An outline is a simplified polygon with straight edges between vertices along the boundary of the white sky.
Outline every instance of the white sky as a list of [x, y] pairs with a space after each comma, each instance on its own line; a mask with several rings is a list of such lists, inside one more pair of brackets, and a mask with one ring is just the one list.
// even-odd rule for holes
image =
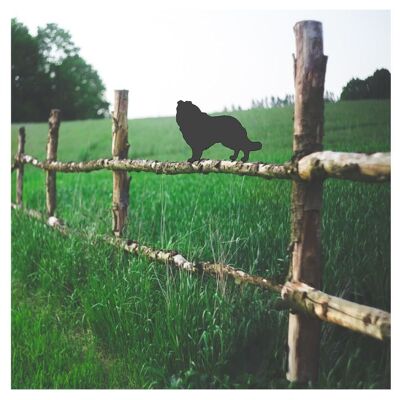
[[379, 68], [390, 68], [390, 11], [317, 11], [229, 10], [159, 9], [132, 9], [127, 2], [115, 1], [99, 6], [95, 2], [81, 3], [58, 3], [42, 1], [39, 4], [49, 3], [48, 7], [40, 6], [36, 0], [15, 8], [13, 15], [30, 28], [32, 34], [36, 34], [37, 27], [53, 21], [71, 33], [74, 41], [81, 49], [81, 54], [99, 73], [107, 89], [107, 99], [113, 104], [113, 89], [128, 89], [130, 93], [129, 118], [174, 114], [177, 100], [191, 100], [207, 112], [220, 111], [226, 106], [239, 105], [247, 109], [253, 99], [293, 93], [293, 67], [292, 54], [295, 50], [293, 27], [298, 20], [313, 19], [323, 22], [325, 54], [329, 56], [325, 88], [339, 96], [343, 86], [353, 77], [365, 78]]

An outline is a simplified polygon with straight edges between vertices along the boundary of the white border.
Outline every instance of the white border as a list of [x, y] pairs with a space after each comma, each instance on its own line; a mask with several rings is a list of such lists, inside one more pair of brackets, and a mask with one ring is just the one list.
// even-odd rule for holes
[[[28, 0], [4, 1], [0, 17], [1, 35], [0, 40], [2, 59], [0, 70], [2, 83], [0, 128], [1, 134], [1, 186], [3, 190], [0, 198], [2, 227], [0, 240], [2, 253], [2, 279], [0, 279], [1, 307], [1, 347], [0, 380], [2, 399], [20, 399], [26, 397], [30, 399], [77, 398], [85, 398], [108, 399], [114, 397], [125, 399], [134, 397], [144, 398], [159, 396], [176, 399], [188, 396], [199, 399], [205, 396], [226, 396], [230, 398], [241, 398], [249, 396], [259, 398], [286, 398], [290, 396], [315, 398], [320, 396], [335, 397], [352, 397], [360, 395], [367, 398], [376, 396], [389, 397], [398, 396], [398, 360], [399, 348], [397, 340], [398, 326], [397, 310], [393, 307], [392, 336], [392, 390], [378, 391], [365, 391], [356, 394], [354, 390], [340, 391], [324, 390], [323, 395], [319, 390], [288, 392], [284, 390], [220, 391], [201, 391], [197, 390], [185, 391], [168, 390], [158, 391], [103, 390], [28, 390], [10, 391], [10, 384], [10, 295], [10, 163], [10, 70], [10, 18], [18, 15], [18, 11]], [[107, 7], [110, 11], [110, 19], [114, 11], [126, 8], [153, 9], [177, 8], [192, 9], [239, 9], [304, 10], [310, 9], [321, 10], [341, 10], [390, 9], [392, 13], [391, 59], [392, 63], [392, 150], [393, 155], [392, 160], [392, 180], [396, 181], [392, 188], [392, 258], [392, 282], [396, 282], [398, 277], [397, 256], [394, 251], [398, 239], [399, 213], [397, 207], [399, 196], [399, 191], [396, 184], [398, 179], [398, 157], [400, 129], [398, 114], [399, 73], [400, 69], [398, 54], [400, 33], [399, 2], [395, 0], [366, 0], [362, 1], [350, 0], [323, 1], [309, 0], [298, 1], [292, 0], [282, 0], [273, 3], [261, 0], [213, 0], [191, 1], [186, 0], [164, 1], [160, 0], [136, 1], [113, 0], [112, 2], [98, 1], [70, 0], [63, 5], [71, 7], [78, 12], [93, 12], [89, 19], [95, 17], [95, 7]], [[39, 12], [42, 7], [53, 7], [56, 14], [60, 3], [42, 0], [35, 0]], [[392, 292], [392, 304], [399, 304], [397, 291]]]

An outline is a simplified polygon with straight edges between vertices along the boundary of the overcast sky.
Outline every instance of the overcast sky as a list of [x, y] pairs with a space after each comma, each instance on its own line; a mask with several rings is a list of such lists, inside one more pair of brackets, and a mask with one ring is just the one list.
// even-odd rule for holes
[[338, 96], [346, 82], [353, 77], [365, 78], [379, 68], [390, 68], [390, 11], [324, 11], [212, 10], [208, 11], [186, 10], [131, 11], [128, 7], [119, 7], [121, 12], [117, 18], [113, 2], [92, 10], [90, 19], [87, 12], [77, 12], [76, 7], [67, 7], [65, 3], [55, 3], [38, 11], [37, 2], [32, 1], [14, 12], [19, 21], [27, 25], [33, 35], [38, 27], [52, 21], [71, 33], [74, 41], [81, 49], [81, 54], [99, 73], [107, 88], [107, 99], [113, 104], [113, 89], [129, 89], [129, 118], [175, 114], [176, 100], [191, 100], [203, 110], [209, 112], [222, 110], [224, 106], [239, 105], [243, 108], [249, 108], [251, 100], [273, 95], [282, 96], [293, 91], [293, 67], [292, 54], [295, 50], [293, 28], [296, 22], [305, 19], [313, 19], [323, 22], [324, 42], [324, 51], [328, 58], [325, 88]]

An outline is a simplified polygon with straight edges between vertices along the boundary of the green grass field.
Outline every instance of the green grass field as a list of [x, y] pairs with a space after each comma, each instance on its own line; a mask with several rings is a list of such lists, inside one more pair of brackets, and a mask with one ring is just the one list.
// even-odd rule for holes
[[[95, 235], [111, 232], [112, 173], [107, 170], [86, 174], [57, 174], [57, 214], [71, 226], [85, 232], [85, 237], [64, 237], [18, 212], [12, 212], [12, 388], [291, 388], [285, 378], [285, 353], [287, 333], [287, 312], [275, 309], [276, 295], [246, 286], [240, 288], [232, 282], [191, 275], [126, 254], [100, 242]], [[285, 277], [289, 260], [286, 252], [290, 229], [290, 182], [219, 174], [166, 176], [144, 173], [132, 173], [129, 221], [126, 236], [155, 247], [178, 250], [190, 260], [224, 261], [249, 272], [266, 276]], [[323, 214], [324, 291], [357, 302], [390, 311], [390, 184], [374, 184], [329, 180], [325, 184]], [[319, 388], [390, 388], [390, 345], [332, 325], [323, 324]], [[324, 149], [339, 151], [373, 152], [390, 150], [390, 101], [360, 101], [326, 104]], [[250, 161], [283, 162], [291, 158], [293, 108], [242, 111], [233, 113], [246, 127], [250, 138], [264, 143], [261, 151], [251, 153]], [[129, 120], [130, 158], [179, 161], [191, 156], [173, 118]], [[58, 158], [64, 161], [111, 157], [111, 120], [91, 120], [61, 123]], [[45, 207], [44, 172], [27, 165], [25, 169], [24, 205], [44, 212]], [[45, 157], [47, 124], [25, 124], [27, 135], [26, 152], [41, 159]], [[232, 151], [216, 145], [204, 153], [203, 158], [227, 159]], [[17, 126], [12, 126], [12, 156], [16, 150]], [[12, 199], [16, 190], [13, 176]]]

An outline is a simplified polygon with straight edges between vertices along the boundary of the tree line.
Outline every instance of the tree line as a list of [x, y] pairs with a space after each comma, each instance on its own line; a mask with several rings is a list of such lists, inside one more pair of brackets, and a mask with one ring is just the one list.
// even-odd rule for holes
[[364, 80], [356, 78], [351, 79], [343, 89], [339, 100], [349, 100], [372, 99], [390, 99], [391, 93], [391, 73], [386, 69], [380, 69], [375, 71], [373, 75], [368, 77]]
[[15, 19], [11, 20], [11, 90], [12, 94], [11, 107], [11, 114], [12, 122], [37, 121], [47, 120], [50, 108], [58, 108], [62, 110], [62, 119], [69, 120], [95, 118], [102, 118], [108, 116], [109, 104], [105, 99], [105, 87], [96, 70], [79, 55], [79, 49], [73, 41], [70, 33], [54, 24], [48, 24], [43, 27], [39, 27], [36, 35], [31, 35], [27, 27]]
[[[259, 99], [251, 99], [251, 105], [250, 109], [262, 109], [279, 108], [289, 106], [293, 106], [295, 99], [293, 94], [287, 94], [283, 97], [275, 96], [266, 97]], [[324, 102], [334, 102], [338, 101], [338, 99], [333, 92], [329, 91], [324, 92]], [[226, 107], [224, 108], [223, 112], [234, 111], [241, 111], [242, 109], [241, 105], [235, 106], [237, 105], [232, 104], [230, 108]]]
[[[351, 100], [374, 99], [390, 99], [391, 95], [391, 73], [386, 69], [378, 69], [370, 76], [363, 80], [358, 78], [354, 78], [349, 81], [343, 89], [339, 97], [335, 96], [333, 92], [329, 91], [325, 91], [324, 96], [324, 102], [329, 103], [336, 102], [340, 100]], [[284, 97], [272, 96], [259, 99], [252, 99], [250, 109], [264, 109], [284, 107], [294, 105], [294, 94], [286, 94]], [[223, 112], [232, 111], [241, 111], [242, 107], [233, 105], [229, 108], [225, 107]]]

